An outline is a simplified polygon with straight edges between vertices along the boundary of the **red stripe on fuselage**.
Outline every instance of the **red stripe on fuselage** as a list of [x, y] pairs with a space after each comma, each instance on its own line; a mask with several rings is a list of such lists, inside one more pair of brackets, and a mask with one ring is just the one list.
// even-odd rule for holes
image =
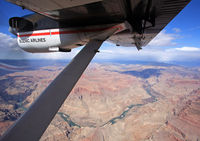
[[51, 35], [66, 34], [83, 33], [81, 32], [96, 32], [106, 30], [115, 28], [119, 28], [120, 30], [124, 28], [121, 26], [114, 26], [112, 27], [103, 28], [95, 29], [90, 29], [76, 30], [62, 31], [52, 32], [48, 32], [38, 33], [26, 34], [18, 35], [18, 37], [25, 37], [29, 36], [27, 37], [34, 36], [40, 36]]
[[50, 35], [50, 32], [47, 32], [43, 33], [36, 33], [28, 34], [18, 35], [18, 37], [22, 37], [33, 36], [37, 36]]

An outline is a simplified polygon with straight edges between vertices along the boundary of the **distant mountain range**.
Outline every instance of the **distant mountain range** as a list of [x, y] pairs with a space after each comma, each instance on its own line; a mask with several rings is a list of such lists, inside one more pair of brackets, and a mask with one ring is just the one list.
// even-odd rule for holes
[[[32, 70], [37, 69], [41, 67], [50, 66], [65, 66], [71, 61], [69, 60], [58, 60], [44, 59], [40, 60], [34, 59], [36, 60], [0, 60], [0, 76], [7, 74], [11, 72], [16, 72], [24, 70]], [[162, 66], [167, 67], [174, 66], [193, 67], [198, 67], [200, 66], [200, 62], [173, 62], [169, 63], [159, 62], [148, 61], [126, 60], [95, 60], [91, 61], [94, 63], [109, 64], [127, 64], [125, 65], [134, 64], [145, 65], [158, 66]], [[125, 73], [129, 74], [140, 75], [140, 73], [141, 72], [124, 72]], [[150, 75], [145, 76], [143, 72], [142, 71], [142, 77], [147, 77]]]
[[[128, 64], [136, 64], [145, 65], [162, 66], [174, 66], [179, 65], [177, 66], [193, 67], [200, 66], [200, 60], [198, 61], [187, 61], [183, 62], [177, 61], [167, 62], [169, 63], [161, 62], [149, 61], [131, 60], [106, 60], [102, 59], [104, 60], [94, 60], [91, 62], [104, 63], [111, 63]], [[61, 60], [41, 59], [34, 59], [32, 60], [0, 60], [0, 63], [3, 63], [11, 65], [22, 66], [28, 66], [37, 67], [50, 65], [54, 65], [58, 64], [60, 65], [64, 65], [70, 62], [70, 60]]]

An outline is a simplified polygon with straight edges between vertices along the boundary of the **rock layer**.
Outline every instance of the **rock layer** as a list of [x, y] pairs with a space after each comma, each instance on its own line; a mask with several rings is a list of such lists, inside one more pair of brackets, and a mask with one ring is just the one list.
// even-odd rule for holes
[[[180, 140], [200, 140], [200, 74], [199, 69], [191, 69], [174, 66], [129, 65], [117, 64], [92, 64], [82, 76], [68, 98], [64, 103], [44, 134], [41, 139], [47, 141], [59, 140], [80, 141], [137, 141]], [[22, 72], [14, 72], [0, 77], [0, 103], [0, 133], [2, 134], [30, 105], [61, 70], [62, 66], [42, 67], [37, 70], [30, 70]]]

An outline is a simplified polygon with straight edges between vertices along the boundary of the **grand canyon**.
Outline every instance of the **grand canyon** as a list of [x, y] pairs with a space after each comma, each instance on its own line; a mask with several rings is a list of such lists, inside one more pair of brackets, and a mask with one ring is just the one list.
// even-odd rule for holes
[[[105, 63], [92, 63], [83, 74], [75, 87], [58, 112], [40, 140], [45, 141], [135, 141], [200, 141], [200, 67], [194, 67], [191, 68], [174, 65], [150, 64], [141, 64]], [[25, 66], [19, 67], [8, 65], [5, 62], [0, 64], [0, 135], [2, 135], [28, 108], [40, 94], [64, 67], [64, 63], [54, 63], [42, 66], [29, 68]]]

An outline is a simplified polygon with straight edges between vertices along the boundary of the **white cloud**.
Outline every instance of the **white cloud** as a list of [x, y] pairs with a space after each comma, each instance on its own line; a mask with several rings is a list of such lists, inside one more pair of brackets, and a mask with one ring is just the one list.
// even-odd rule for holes
[[177, 44], [173, 41], [176, 39], [176, 35], [172, 34], [170, 34], [166, 33], [165, 29], [164, 31], [162, 31], [150, 42], [148, 46], [156, 47], [167, 46], [173, 46]]
[[102, 51], [101, 49], [101, 53], [107, 53], [112, 54], [114, 52], [112, 50], [108, 50], [107, 48], [107, 50], [103, 49]]
[[177, 28], [173, 28], [172, 30], [177, 33], [181, 32], [181, 29]]
[[[164, 32], [161, 32], [151, 44], [151, 46], [144, 47], [141, 51], [139, 51], [134, 47], [118, 47], [111, 43], [107, 42], [104, 43], [100, 49], [100, 53], [96, 53], [98, 54], [94, 57], [101, 60], [105, 59], [124, 60], [131, 60], [152, 61], [157, 61], [164, 62], [177, 61], [196, 60], [196, 61], [200, 60], [200, 48], [196, 47], [187, 47], [189, 46], [181, 47], [162, 47], [160, 46], [167, 45], [165, 46], [170, 45], [176, 44], [174, 42], [175, 36], [172, 34], [168, 34]], [[1, 50], [0, 55], [0, 59], [71, 59], [79, 52], [81, 48], [77, 48], [72, 50], [72, 52], [66, 53], [41, 53], [37, 54], [27, 53], [23, 51], [18, 47], [16, 39], [11, 37], [11, 36], [1, 33], [0, 34], [0, 46]], [[154, 46], [152, 45], [156, 43], [157, 47], [152, 47]], [[158, 40], [160, 39], [161, 41]]]
[[197, 27], [193, 27], [188, 30], [192, 31], [195, 30], [199, 30], [200, 28], [200, 26], [195, 26]]
[[6, 34], [2, 33], [0, 33], [0, 50], [1, 48], [0, 55], [0, 59], [70, 59], [74, 57], [80, 49], [75, 49], [71, 51], [73, 52], [67, 53], [62, 53], [58, 52], [50, 53], [28, 53], [24, 51], [21, 49], [20, 48], [17, 43], [17, 39], [10, 36]]
[[105, 52], [106, 51], [101, 52], [101, 48], [99, 54], [97, 54], [96, 58], [99, 59], [107, 59], [126, 60], [132, 60], [151, 61], [168, 62], [175, 61], [196, 61], [200, 60], [200, 48], [196, 47], [183, 47], [177, 48], [171, 47], [173, 48], [157, 47], [150, 47], [148, 46], [139, 51], [134, 47], [117, 47], [113, 45], [108, 44], [104, 43], [106, 44], [102, 47], [102, 50], [109, 50]]
[[0, 33], [0, 45], [1, 49], [4, 48], [16, 48], [17, 44], [17, 42], [16, 38], [12, 38], [12, 37], [6, 34], [2, 33]]
[[182, 47], [180, 48], [175, 48], [176, 50], [181, 51], [191, 52], [196, 51], [200, 51], [200, 48], [192, 47]]
[[12, 38], [12, 37], [6, 34], [2, 33], [0, 33], [0, 50], [1, 48], [0, 55], [0, 59], [17, 59], [22, 58], [20, 59], [24, 58], [23, 55], [24, 57], [24, 52], [19, 48], [18, 47], [16, 38]]

